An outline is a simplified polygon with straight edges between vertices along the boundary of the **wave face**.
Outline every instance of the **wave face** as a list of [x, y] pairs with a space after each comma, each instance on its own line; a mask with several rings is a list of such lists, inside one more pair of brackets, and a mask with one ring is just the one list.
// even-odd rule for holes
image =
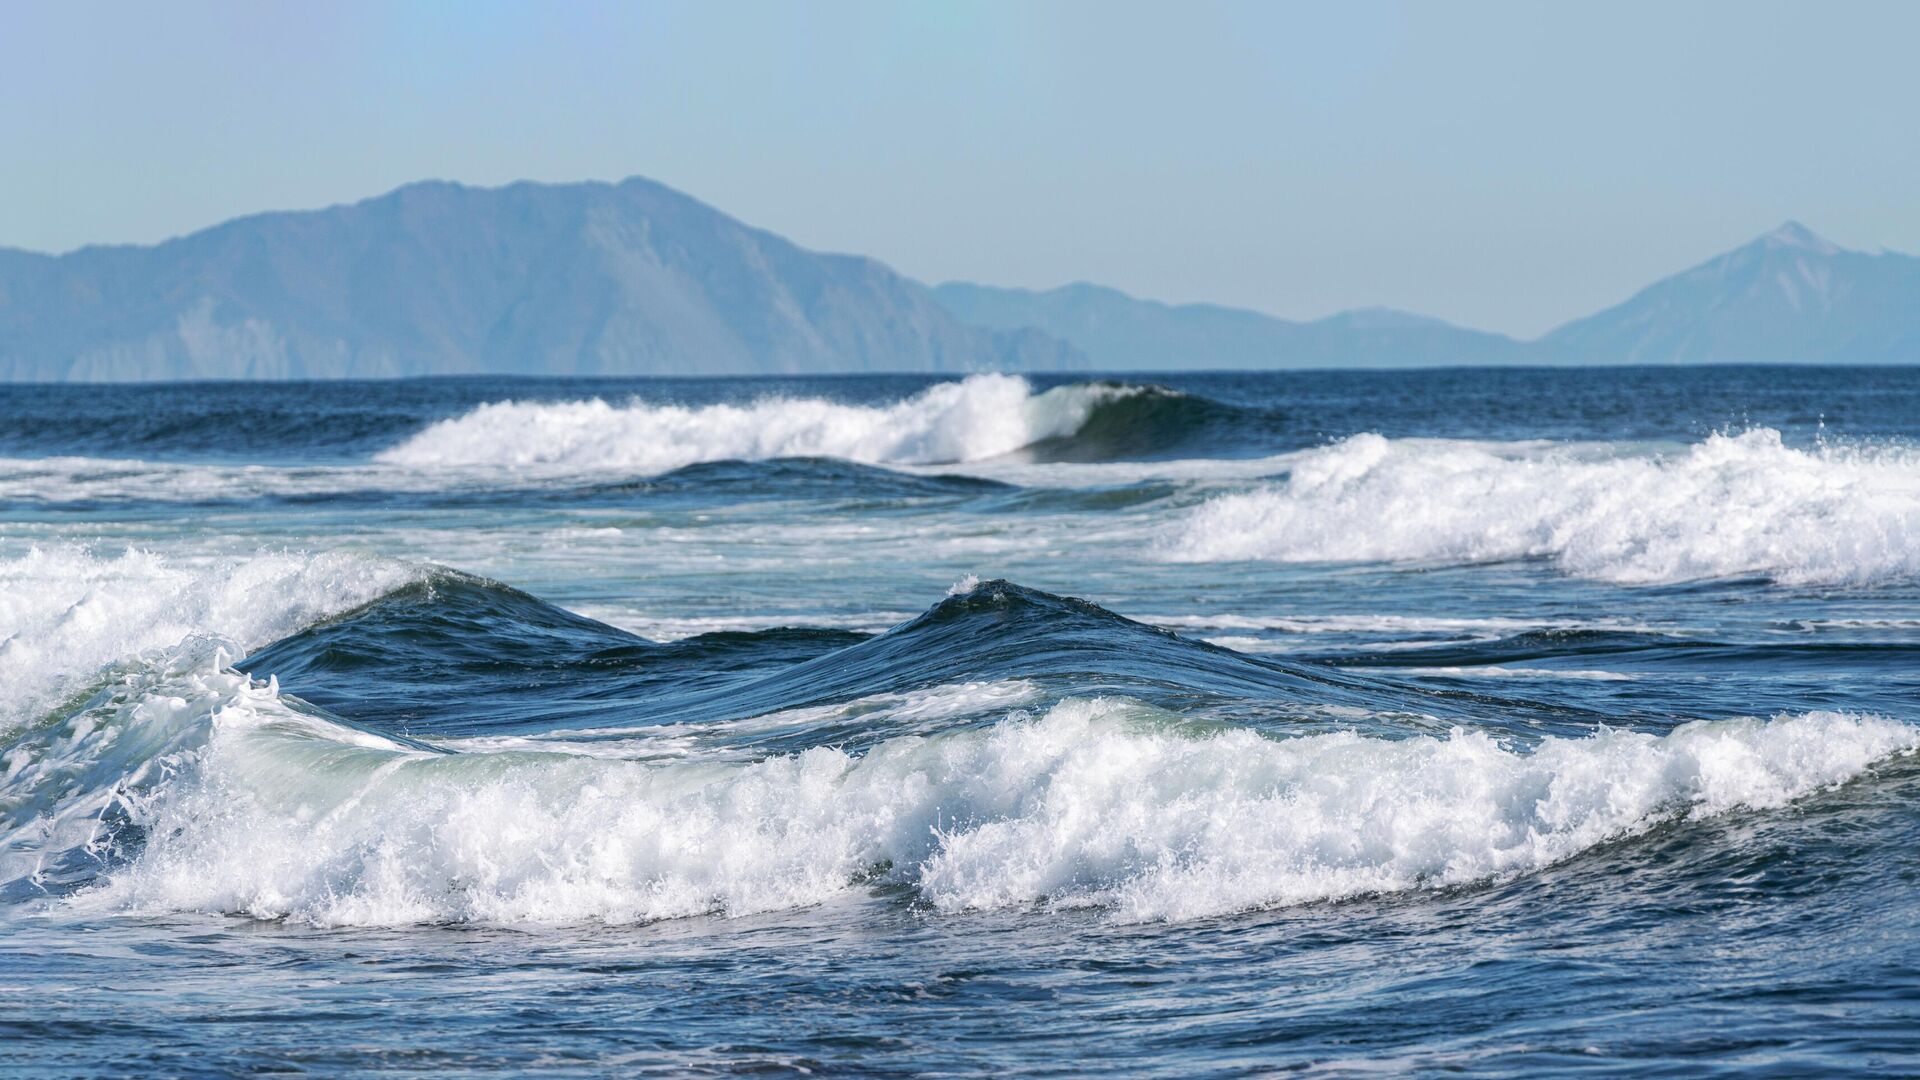
[[816, 398], [772, 398], [745, 405], [726, 404], [691, 407], [634, 402], [617, 406], [598, 399], [565, 403], [500, 402], [481, 406], [464, 416], [440, 422], [379, 455], [380, 461], [415, 467], [482, 466], [659, 473], [699, 462], [828, 456], [868, 463], [925, 464], [975, 461], [1007, 454], [1044, 440], [1073, 436], [1101, 404], [1137, 391], [1115, 385], [1079, 384], [1035, 394], [1026, 379], [1004, 375], [975, 375], [958, 382], [939, 384], [894, 405], [852, 405]]
[[[527, 735], [606, 726], [615, 715], [623, 733], [670, 726], [712, 752], [786, 752], [828, 745], [859, 749], [900, 733], [857, 710], [848, 718], [833, 712], [837, 704], [974, 684], [1045, 686], [1057, 695], [1117, 695], [1186, 710], [1247, 700], [1447, 712], [1449, 704], [1401, 695], [1348, 674], [1235, 653], [1123, 618], [1092, 604], [999, 581], [970, 583], [921, 614], [877, 635], [811, 628], [701, 634], [669, 643], [651, 642], [482, 579], [443, 572], [268, 646], [238, 663], [240, 669], [275, 676], [303, 697], [364, 725], [423, 736]], [[1309, 715], [1294, 713], [1288, 724], [1308, 722]]]
[[1736, 435], [1714, 435], [1678, 454], [1655, 455], [1425, 440], [1390, 440], [1374, 434], [1356, 435], [1294, 460], [1284, 481], [1255, 491], [1215, 497], [1187, 516], [1163, 542], [1162, 554], [1175, 561], [1211, 562], [1240, 560], [1473, 562], [1548, 557], [1569, 574], [1617, 583], [1644, 584], [1759, 575], [1787, 584], [1855, 584], [1920, 576], [1920, 455], [1907, 446], [1789, 448], [1775, 430], [1755, 429]]

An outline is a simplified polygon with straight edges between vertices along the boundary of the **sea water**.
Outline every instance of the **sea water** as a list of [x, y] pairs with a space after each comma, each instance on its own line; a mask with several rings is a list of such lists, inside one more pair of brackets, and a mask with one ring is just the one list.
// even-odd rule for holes
[[0, 386], [0, 1070], [41, 1075], [700, 1073], [1214, 1075], [1272, 1071], [1903, 1075], [1920, 1060], [1920, 369], [1704, 368], [758, 380], [422, 380], [385, 383]]

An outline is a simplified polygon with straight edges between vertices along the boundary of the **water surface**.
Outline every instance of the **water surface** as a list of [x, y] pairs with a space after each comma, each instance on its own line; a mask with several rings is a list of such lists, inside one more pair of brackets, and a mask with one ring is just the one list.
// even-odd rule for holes
[[392, 383], [0, 387], [0, 983], [0, 1066], [30, 1074], [820, 1072], [847, 1074], [1377, 1072], [1898, 1075], [1920, 1070], [1920, 757], [1920, 369], [1713, 368], [1179, 375], [1143, 379], [427, 380]]

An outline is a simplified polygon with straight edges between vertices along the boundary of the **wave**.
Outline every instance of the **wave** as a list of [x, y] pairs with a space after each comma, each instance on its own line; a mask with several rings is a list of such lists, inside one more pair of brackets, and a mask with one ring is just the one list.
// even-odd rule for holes
[[201, 672], [188, 692], [126, 705], [97, 723], [168, 749], [165, 780], [119, 796], [114, 808], [143, 840], [95, 883], [69, 892], [65, 903], [85, 912], [215, 911], [326, 924], [636, 922], [711, 913], [738, 915], [806, 906], [878, 885], [904, 886], [932, 910], [1099, 907], [1124, 920], [1188, 919], [1268, 906], [1477, 883], [1530, 872], [1669, 822], [1783, 805], [1858, 776], [1878, 762], [1920, 747], [1920, 730], [1893, 721], [1828, 713], [1688, 724], [1663, 736], [1614, 730], [1515, 750], [1480, 732], [1388, 739], [1347, 732], [1280, 738], [1194, 727], [1177, 715], [1124, 699], [1066, 699], [1039, 713], [1015, 710], [993, 726], [889, 739], [858, 754], [830, 746], [750, 762], [621, 760], [586, 754], [510, 749], [436, 754], [330, 724], [266, 687], [227, 673]]
[[35, 717], [76, 693], [89, 693], [107, 679], [149, 664], [166, 662], [154, 654], [180, 648], [191, 639], [208, 639], [237, 652], [281, 638], [325, 617], [356, 607], [416, 579], [423, 571], [405, 564], [344, 554], [267, 553], [248, 557], [171, 558], [136, 548], [105, 556], [79, 545], [35, 548], [20, 557], [0, 560], [0, 712], [0, 734]]
[[[1032, 681], [1054, 694], [1119, 695], [1188, 710], [1259, 702], [1261, 715], [1294, 725], [1312, 721], [1299, 707], [1329, 705], [1450, 714], [1453, 706], [1346, 673], [1236, 653], [1125, 619], [1096, 605], [1000, 581], [975, 582], [880, 635], [814, 628], [702, 634], [666, 643], [647, 640], [561, 609], [497, 583], [444, 571], [345, 614], [293, 634], [238, 662], [241, 670], [275, 675], [290, 691], [371, 729], [419, 736], [542, 735], [582, 727], [714, 724], [976, 681]], [[727, 751], [790, 752], [828, 745], [860, 749], [899, 733], [864, 714], [844, 723], [804, 723], [722, 731]]]
[[[1193, 643], [1080, 602], [998, 582], [966, 581], [924, 614], [875, 638], [830, 631], [774, 631], [649, 642], [479, 578], [286, 556], [191, 571], [137, 552], [110, 561], [71, 551], [32, 556], [119, 595], [114, 582], [172, 582], [171, 596], [224, 596], [185, 616], [242, 638], [317, 619], [239, 665], [275, 674], [264, 683], [237, 672], [214, 638], [196, 635], [108, 681], [92, 698], [10, 735], [0, 785], [0, 894], [15, 902], [46, 895], [80, 911], [218, 911], [325, 924], [628, 921], [786, 909], [881, 885], [904, 887], [933, 910], [1097, 906], [1122, 919], [1186, 919], [1258, 907], [1479, 882], [1529, 872], [1669, 821], [1789, 803], [1920, 746], [1920, 729], [1890, 720], [1823, 712], [1507, 744], [1486, 731], [1408, 726], [1377, 710], [1407, 703], [1377, 688]], [[1275, 701], [1284, 715], [1340, 718], [1253, 729], [1205, 706], [1219, 699]], [[138, 616], [128, 638], [85, 645], [100, 656], [121, 640], [164, 641], [177, 625]], [[264, 613], [232, 609], [249, 582], [266, 587]]]
[[1139, 385], [1102, 382], [1062, 388], [1100, 395], [1100, 399], [1074, 431], [1041, 439], [1022, 449], [1020, 458], [1040, 463], [1091, 463], [1150, 460], [1178, 453], [1236, 457], [1272, 453], [1289, 434], [1284, 418], [1270, 411], [1236, 406], [1155, 385]]
[[310, 505], [454, 509], [541, 504], [627, 506], [641, 501], [653, 506], [810, 500], [951, 499], [1019, 493], [1011, 485], [987, 478], [943, 473], [914, 474], [825, 457], [703, 462], [644, 477], [531, 476], [505, 475], [489, 469], [419, 470], [387, 465], [284, 467], [189, 464], [89, 458], [0, 459], [0, 510], [57, 508], [76, 511], [152, 506], [245, 507]]
[[[0, 617], [6, 717], [0, 743], [0, 892], [11, 898], [81, 887], [142, 851], [148, 830], [135, 812], [198, 768], [193, 762], [220, 730], [264, 715], [262, 731], [303, 731], [327, 745], [300, 744], [325, 759], [340, 742], [428, 754], [522, 744], [579, 755], [730, 760], [825, 749], [854, 754], [906, 736], [993, 723], [1013, 704], [1056, 701], [1069, 691], [1126, 693], [1189, 709], [1251, 697], [1293, 726], [1330, 728], [1314, 711], [1327, 702], [1352, 702], [1339, 723], [1367, 723], [1363, 702], [1383, 700], [1334, 675], [1305, 672], [1178, 638], [1087, 604], [999, 582], [970, 581], [929, 610], [879, 635], [811, 628], [708, 632], [670, 642], [651, 642], [505, 586], [459, 573], [340, 555], [265, 554], [245, 559], [165, 557], [141, 551], [105, 556], [59, 547], [0, 564]], [[268, 639], [272, 642], [237, 663], [229, 658]]]
[[1899, 445], [1787, 447], [1776, 430], [1756, 429], [1735, 435], [1716, 434], [1678, 454], [1621, 456], [1619, 452], [1426, 440], [1390, 440], [1374, 434], [1357, 435], [1294, 459], [1285, 480], [1254, 491], [1217, 496], [1192, 511], [1163, 540], [1159, 552], [1170, 560], [1204, 562], [1241, 560], [1471, 562], [1545, 557], [1574, 576], [1635, 585], [1758, 576], [1786, 584], [1861, 584], [1920, 576], [1920, 452]]
[[[277, 555], [206, 564], [68, 550], [32, 553], [14, 578], [71, 583], [8, 609], [9, 643], [75, 646], [64, 679], [92, 694], [15, 729], [0, 747], [0, 899], [50, 901], [79, 912], [210, 911], [341, 924], [624, 922], [789, 909], [877, 887], [903, 888], [931, 910], [1098, 907], [1124, 920], [1188, 919], [1278, 905], [1478, 883], [1524, 874], [1673, 821], [1786, 805], [1920, 747], [1920, 728], [1885, 718], [1820, 712], [1514, 740], [1481, 729], [1407, 720], [1409, 707], [1501, 709], [1501, 699], [1404, 691], [1195, 643], [1082, 602], [1002, 582], [966, 580], [923, 614], [875, 637], [830, 630], [774, 630], [650, 642], [481, 578], [336, 557]], [[148, 650], [109, 678], [73, 676], [86, 662], [133, 647]], [[302, 627], [235, 665], [224, 645]], [[1254, 724], [1219, 702], [1253, 703], [1280, 722]]]
[[[0, 459], [0, 509], [99, 510], [151, 505], [268, 506], [341, 505], [458, 508], [549, 502], [594, 505], [736, 502], [772, 499], [953, 499], [1000, 496], [1005, 510], [1108, 510], [1153, 501], [1174, 490], [1164, 482], [1266, 476], [1276, 467], [1260, 457], [1285, 436], [1278, 417], [1154, 386], [1106, 382], [1075, 383], [1038, 391], [1022, 377], [978, 374], [884, 405], [849, 404], [820, 398], [767, 397], [747, 404], [667, 405], [642, 401], [498, 401], [431, 423], [368, 457], [351, 460], [338, 454], [296, 465], [228, 460], [183, 461], [81, 456]], [[1089, 487], [1107, 489], [1088, 493], [1050, 489]], [[1171, 461], [1175, 452], [1203, 455]]]
[[920, 465], [975, 462], [1023, 452], [1042, 460], [1082, 461], [1159, 452], [1238, 411], [1161, 388], [1102, 382], [1065, 385], [1038, 392], [1022, 377], [984, 373], [936, 386], [890, 405], [853, 405], [817, 398], [768, 398], [746, 405], [718, 404], [694, 407], [633, 401], [618, 406], [599, 399], [563, 403], [506, 401], [483, 405], [462, 416], [434, 424], [376, 457], [381, 462], [419, 468], [485, 466], [532, 470], [658, 473], [702, 462], [825, 456], [875, 464]]

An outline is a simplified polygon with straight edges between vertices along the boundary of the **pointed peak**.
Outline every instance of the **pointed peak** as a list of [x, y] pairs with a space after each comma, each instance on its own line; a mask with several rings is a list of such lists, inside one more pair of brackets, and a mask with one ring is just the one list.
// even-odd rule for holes
[[1766, 247], [1802, 250], [1828, 255], [1839, 253], [1840, 248], [1795, 220], [1789, 220], [1771, 232], [1760, 238], [1760, 243]]

